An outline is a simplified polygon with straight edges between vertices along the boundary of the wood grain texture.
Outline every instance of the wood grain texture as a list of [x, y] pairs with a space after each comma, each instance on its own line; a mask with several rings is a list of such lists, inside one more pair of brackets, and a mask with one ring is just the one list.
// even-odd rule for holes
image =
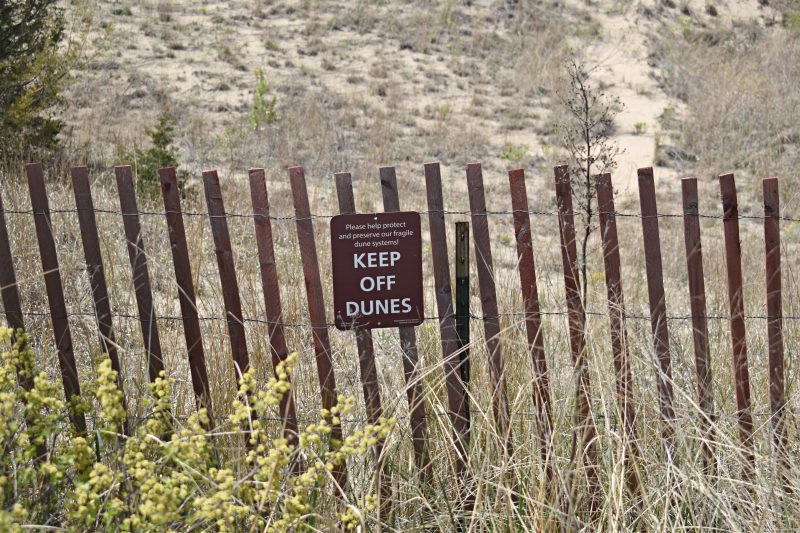
[[131, 266], [133, 283], [144, 346], [147, 356], [149, 377], [151, 382], [156, 380], [164, 368], [162, 352], [151, 286], [144, 241], [142, 234], [134, 182], [130, 166], [116, 166], [115, 171], [128, 253]]
[[542, 459], [548, 464], [548, 475], [552, 477], [552, 462], [554, 458], [552, 416], [552, 407], [550, 401], [550, 390], [547, 361], [544, 344], [536, 273], [532, 242], [532, 234], [524, 170], [519, 169], [508, 172], [514, 223], [515, 238], [517, 246], [518, 269], [525, 312], [525, 326], [529, 352], [534, 376], [533, 391], [534, 404], [537, 410]]
[[621, 276], [621, 266], [612, 183], [610, 174], [606, 173], [596, 176], [596, 189], [600, 229], [603, 251], [613, 358], [616, 376], [617, 406], [622, 422], [624, 439], [623, 443], [627, 465], [625, 472], [626, 485], [631, 494], [639, 494], [640, 484], [635, 459], [640, 455], [636, 434], [636, 417], [629, 349], [627, 339], [626, 316]]
[[[283, 322], [283, 316], [279, 281], [270, 214], [270, 208], [265, 173], [264, 169], [250, 169], [249, 174], [250, 191], [254, 215], [255, 233], [264, 298], [266, 318], [268, 322], [273, 369], [277, 369], [278, 364], [286, 360], [290, 352], [287, 344]], [[298, 444], [298, 425], [293, 387], [282, 398], [279, 407], [284, 426], [284, 436], [293, 446]]]
[[471, 163], [466, 166], [466, 173], [469, 196], [478, 281], [483, 313], [483, 320], [490, 374], [492, 382], [492, 402], [497, 434], [504, 439], [505, 451], [510, 457], [513, 451], [512, 427], [511, 429], [505, 370], [505, 364], [502, 351], [500, 320], [496, 291], [495, 278], [486, 205], [481, 167], [479, 163]]
[[740, 440], [745, 463], [745, 476], [751, 479], [754, 474], [755, 458], [753, 451], [753, 422], [751, 409], [750, 384], [744, 312], [743, 278], [741, 262], [741, 244], [739, 230], [738, 202], [735, 183], [733, 174], [723, 174], [719, 178], [723, 211], [723, 222], [729, 302], [733, 368]]
[[[88, 170], [85, 166], [71, 167], [70, 172], [75, 200], [87, 273], [92, 294], [95, 316], [99, 334], [99, 344], [102, 353], [106, 354], [110, 361], [112, 368], [117, 374], [117, 385], [122, 395], [121, 400], [122, 407], [127, 414], [127, 402], [124, 391], [123, 382], [123, 375], [119, 359], [113, 325], [112, 315], [105, 275], [93, 202], [89, 180]], [[124, 434], [129, 434], [127, 419], [121, 428]]]
[[[41, 163], [25, 164], [25, 171], [27, 178], [46, 291], [49, 305], [55, 343], [57, 348], [59, 364], [66, 400], [70, 402], [80, 397], [81, 393], [71, 333], [69, 325], [63, 288], [43, 172]], [[86, 433], [86, 422], [84, 414], [70, 408], [69, 417], [73, 425], [79, 433]]]
[[[303, 167], [290, 167], [288, 170], [293, 199], [297, 234], [303, 270], [318, 376], [321, 392], [322, 408], [329, 410], [337, 403], [336, 382], [330, 345], [328, 325], [314, 233], [304, 171]], [[334, 476], [339, 486], [343, 491], [347, 484], [346, 466], [342, 465], [334, 471]], [[341, 424], [332, 424], [331, 438], [342, 443], [342, 431]]]
[[170, 246], [176, 282], [178, 286], [178, 294], [193, 390], [198, 406], [206, 408], [209, 419], [209, 428], [213, 427], [213, 410], [202, 335], [198, 315], [196, 297], [181, 204], [180, 191], [175, 168], [161, 168], [159, 172], [160, 183], [164, 205]]
[[666, 460], [672, 462], [675, 458], [675, 432], [674, 428], [675, 418], [671, 355], [670, 351], [666, 301], [664, 287], [658, 212], [653, 171], [652, 167], [638, 169], [639, 191], [647, 284], [654, 352], [656, 359], [656, 378], [662, 427], [661, 431]]
[[697, 385], [698, 403], [702, 413], [699, 422], [702, 438], [701, 445], [705, 471], [711, 475], [716, 471], [715, 444], [717, 440], [715, 428], [716, 417], [714, 411], [713, 384], [709, 350], [709, 340], [701, 237], [697, 180], [693, 177], [688, 177], [681, 180], [683, 209], [684, 231], [690, 304]]

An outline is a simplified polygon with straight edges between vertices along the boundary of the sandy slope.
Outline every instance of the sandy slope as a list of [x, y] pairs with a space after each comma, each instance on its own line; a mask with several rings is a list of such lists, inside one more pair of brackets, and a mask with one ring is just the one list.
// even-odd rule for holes
[[[176, 117], [182, 159], [190, 169], [216, 164], [236, 169], [264, 163], [264, 148], [250, 146], [247, 117], [252, 105], [256, 66], [265, 69], [286, 124], [266, 142], [274, 152], [267, 159], [278, 166], [320, 160], [316, 172], [333, 172], [335, 165], [370, 168], [387, 162], [416, 169], [423, 160], [438, 159], [455, 168], [478, 158], [499, 175], [505, 167], [524, 166], [543, 172], [564, 155], [558, 148], [557, 128], [550, 115], [564, 81], [559, 75], [559, 52], [565, 48], [582, 49], [594, 82], [625, 105], [617, 118], [614, 139], [623, 148], [614, 182], [622, 192], [634, 191], [636, 167], [652, 165], [660, 116], [666, 107], [680, 112], [680, 103], [666, 96], [647, 60], [649, 39], [667, 23], [684, 17], [712, 25], [763, 16], [757, 0], [726, 2], [711, 16], [704, 0], [676, 5], [669, 0], [626, 2], [511, 3], [493, 0], [478, 0], [468, 3], [368, 3], [351, 0], [258, 2], [130, 1], [97, 1], [87, 68], [76, 76], [66, 115], [70, 142], [101, 166], [120, 159], [135, 144], [146, 143], [146, 129], [154, 124], [159, 111], [166, 108]], [[674, 178], [674, 170], [658, 167], [657, 180]], [[285, 129], [297, 128], [295, 139]]]

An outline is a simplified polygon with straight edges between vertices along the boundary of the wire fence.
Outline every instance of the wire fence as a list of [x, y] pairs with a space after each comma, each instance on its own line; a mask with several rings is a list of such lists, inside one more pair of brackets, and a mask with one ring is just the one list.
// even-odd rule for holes
[[[78, 214], [82, 212], [91, 211], [96, 214], [130, 217], [148, 216], [157, 217], [164, 217], [168, 215], [181, 215], [187, 217], [198, 217], [208, 219], [268, 219], [274, 221], [285, 221], [328, 220], [339, 214], [320, 214], [312, 213], [308, 216], [302, 217], [287, 215], [266, 215], [254, 213], [236, 212], [230, 212], [220, 215], [197, 211], [156, 211], [142, 210], [132, 213], [115, 209], [96, 208], [89, 210], [73, 208], [49, 208], [48, 213], [53, 214]], [[465, 210], [423, 210], [417, 211], [420, 215], [439, 214], [451, 216], [485, 217], [490, 216], [511, 216], [522, 213], [535, 216], [545, 216], [556, 217], [561, 216], [586, 217], [587, 213], [580, 211], [569, 211], [565, 212], [537, 210], [507, 210], [476, 212]], [[682, 214], [672, 213], [659, 213], [655, 215], [644, 215], [640, 213], [616, 211], [597, 211], [591, 216], [604, 215], [622, 218], [651, 219], [682, 219], [688, 217], [713, 220], [729, 220], [725, 215], [705, 213]], [[767, 217], [763, 215], [741, 213], [735, 218], [746, 221], [762, 221], [768, 218], [784, 222], [800, 222], [800, 218], [780, 215]], [[31, 216], [37, 213], [34, 209], [0, 209], [5, 214]]]
[[[467, 165], [470, 210], [445, 209], [438, 163], [425, 166], [428, 209], [417, 213], [428, 216], [436, 311], [422, 320], [439, 322], [443, 366], [466, 352], [455, 335], [454, 319], [463, 318], [483, 323], [489, 358], [489, 377], [493, 404], [492, 422], [510, 450], [513, 437], [508, 417], [535, 418], [542, 441], [542, 461], [552, 460], [547, 435], [553, 431], [545, 352], [540, 333], [542, 316], [567, 318], [577, 397], [575, 427], [594, 425], [591, 393], [581, 380], [587, 372], [585, 317], [609, 318], [621, 425], [626, 438], [635, 440], [635, 418], [628, 407], [652, 399], [651, 395], [635, 398], [625, 326], [626, 319], [652, 324], [659, 413], [664, 446], [670, 447], [669, 427], [675, 416], [667, 322], [692, 322], [696, 359], [711, 368], [706, 321], [731, 321], [737, 412], [715, 413], [710, 378], [697, 364], [699, 426], [724, 416], [738, 419], [742, 447], [752, 448], [753, 416], [774, 421], [774, 443], [780, 454], [786, 445], [783, 420], [786, 409], [782, 321], [800, 321], [800, 315], [782, 315], [780, 278], [780, 222], [799, 223], [800, 218], [780, 216], [776, 182], [765, 180], [764, 214], [739, 213], [731, 174], [720, 178], [724, 213], [657, 213], [652, 169], [639, 170], [641, 213], [616, 210], [610, 174], [598, 177], [596, 216], [599, 220], [609, 310], [585, 309], [580, 293], [575, 245], [575, 220], [589, 215], [573, 209], [567, 167], [555, 167], [557, 210], [519, 209], [529, 205], [522, 170], [509, 172], [513, 210], [487, 210], [480, 165]], [[72, 168], [77, 208], [49, 208], [41, 164], [26, 166], [32, 209], [4, 209], [0, 197], [0, 287], [8, 323], [22, 325], [26, 317], [51, 319], [66, 397], [80, 393], [77, 368], [69, 331], [69, 319], [94, 318], [101, 332], [101, 344], [113, 338], [113, 319], [140, 321], [151, 381], [164, 366], [157, 327], [160, 321], [183, 322], [193, 389], [199, 403], [212, 407], [199, 322], [226, 322], [237, 373], [250, 367], [243, 324], [264, 324], [282, 333], [269, 339], [275, 354], [288, 354], [282, 328], [312, 328], [322, 407], [330, 411], [337, 397], [331, 346], [326, 329], [337, 326], [327, 318], [312, 221], [330, 219], [337, 215], [312, 213], [302, 167], [288, 169], [295, 212], [292, 216], [270, 214], [263, 169], [249, 172], [253, 212], [225, 212], [216, 171], [203, 173], [208, 212], [181, 210], [174, 168], [159, 171], [166, 210], [137, 210], [136, 189], [129, 167], [115, 168], [121, 210], [93, 208], [86, 167]], [[499, 312], [492, 263], [476, 261], [481, 313], [456, 314], [451, 285], [444, 215], [471, 218], [475, 253], [479, 258], [492, 258], [487, 216], [513, 217], [524, 311]], [[95, 215], [123, 217], [138, 313], [111, 312], [103, 271]], [[5, 215], [33, 218], [47, 290], [49, 312], [21, 309]], [[66, 304], [52, 225], [46, 219], [50, 215], [77, 215], [92, 289], [94, 310], [70, 309]], [[156, 313], [139, 224], [141, 216], [166, 218], [182, 312], [178, 315]], [[199, 316], [187, 243], [179, 217], [199, 217], [210, 221], [225, 313]], [[530, 216], [557, 217], [566, 293], [565, 308], [540, 309], [530, 239]], [[270, 220], [295, 222], [308, 306], [308, 322], [286, 322], [279, 301], [280, 291]], [[724, 221], [730, 312], [698, 311], [694, 304], [698, 296], [706, 309], [701, 266], [698, 261], [700, 219]], [[535, 355], [531, 375], [537, 412], [510, 410], [505, 382], [500, 319], [512, 319], [525, 326], [529, 350]], [[227, 220], [254, 219], [266, 313], [264, 318], [243, 315]], [[693, 305], [691, 314], [666, 313], [658, 219], [684, 219], [686, 231], [687, 278]], [[642, 219], [649, 310], [625, 308], [623, 300], [616, 218]], [[765, 229], [768, 312], [745, 315], [738, 221], [762, 221]], [[751, 406], [744, 320], [768, 321], [770, 412], [754, 412]], [[404, 375], [417, 457], [422, 457], [417, 446], [430, 447], [421, 424], [435, 414], [418, 410], [427, 398], [420, 392], [419, 361], [414, 330], [401, 325], [399, 334], [404, 355]], [[348, 419], [341, 423], [374, 423], [382, 410], [372, 338], [356, 328], [359, 363], [367, 417]], [[451, 420], [454, 447], [470, 445], [468, 377], [445, 371], [448, 416]], [[382, 193], [387, 210], [399, 211], [399, 197], [393, 168], [381, 168]], [[287, 432], [297, 432], [297, 419], [292, 398], [274, 420], [285, 422]], [[353, 193], [349, 176], [336, 175], [340, 209]], [[696, 182], [683, 180], [683, 205], [696, 205]], [[455, 449], [455, 461], [464, 463], [465, 449]], [[86, 429], [86, 418], [81, 414], [72, 423]], [[696, 231], [695, 248], [690, 245], [690, 230]]]
[[[334, 322], [315, 324], [308, 322], [285, 322], [245, 316], [241, 322], [247, 324], [278, 325], [288, 328], [303, 328], [326, 327], [333, 328], [337, 326]], [[23, 311], [20, 316], [35, 318], [97, 318], [97, 313], [90, 311], [75, 311], [64, 314], [56, 315], [46, 311]], [[185, 317], [181, 315], [153, 315], [154, 320], [170, 322], [177, 321], [196, 320], [202, 322], [226, 322], [230, 320], [238, 321], [235, 317], [209, 316]], [[504, 318], [508, 317], [524, 319], [533, 317], [534, 313], [516, 312], [506, 312], [492, 316], [488, 316], [471, 313], [467, 316], [470, 320], [482, 322], [491, 318]], [[715, 314], [713, 315], [686, 315], [666, 316], [667, 321], [689, 321], [699, 318], [710, 320], [725, 321], [731, 320], [731, 315]], [[792, 315], [742, 315], [745, 320], [779, 320], [796, 321], [800, 320], [800, 316]], [[623, 311], [622, 315], [626, 320], [651, 321], [652, 316], [641, 314], [631, 314]], [[111, 313], [110, 319], [141, 320], [140, 316], [127, 313]], [[570, 317], [570, 311], [542, 311], [537, 314], [541, 316]], [[585, 316], [608, 317], [608, 312], [585, 310]], [[424, 316], [422, 321], [441, 321], [444, 317], [436, 316]], [[459, 316], [454, 313], [450, 317]]]

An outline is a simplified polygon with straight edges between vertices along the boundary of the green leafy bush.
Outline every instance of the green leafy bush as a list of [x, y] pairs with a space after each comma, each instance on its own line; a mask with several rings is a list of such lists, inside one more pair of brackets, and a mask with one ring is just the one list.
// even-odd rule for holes
[[74, 48], [60, 49], [64, 36], [64, 16], [56, 0], [3, 0], [0, 4], [0, 154], [13, 155], [22, 155], [38, 149], [53, 149], [57, 144], [57, 136], [63, 125], [58, 119], [46, 115], [48, 110], [60, 101], [60, 92], [75, 58]]
[[256, 67], [255, 72], [257, 83], [255, 91], [253, 107], [250, 116], [250, 121], [255, 131], [264, 125], [276, 122], [277, 116], [275, 109], [277, 102], [277, 97], [273, 94], [270, 99], [270, 87], [263, 69]]
[[522, 161], [527, 154], [528, 150], [528, 145], [520, 145], [506, 144], [503, 148], [500, 155], [501, 158], [508, 160], [514, 163], [518, 163]]
[[[178, 167], [178, 156], [174, 146], [174, 126], [172, 116], [166, 112], [162, 112], [155, 127], [147, 132], [150, 138], [150, 147], [146, 149], [136, 147], [132, 156], [136, 171], [138, 188], [140, 192], [153, 194], [160, 190], [160, 183], [158, 171], [161, 167]], [[185, 179], [179, 179], [179, 187], [183, 190]], [[186, 177], [179, 173], [179, 178]]]

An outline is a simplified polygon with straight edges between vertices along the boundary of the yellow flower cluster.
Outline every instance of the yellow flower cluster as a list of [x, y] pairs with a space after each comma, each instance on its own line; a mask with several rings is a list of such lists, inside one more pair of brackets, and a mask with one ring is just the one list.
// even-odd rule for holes
[[[7, 453], [0, 458], [0, 492], [5, 500], [0, 508], [0, 531], [19, 531], [25, 526], [57, 522], [70, 531], [177, 531], [193, 529], [217, 531], [291, 531], [331, 527], [356, 529], [377, 506], [377, 499], [371, 495], [349, 505], [342, 493], [336, 505], [319, 506], [317, 498], [332, 478], [330, 473], [350, 459], [360, 457], [389, 434], [396, 421], [388, 418], [354, 432], [338, 443], [330, 438], [332, 428], [353, 409], [354, 399], [340, 397], [337, 405], [300, 433], [296, 447], [265, 423], [274, 417], [284, 396], [290, 389], [290, 380], [297, 357], [294, 353], [275, 369], [275, 375], [263, 386], [259, 386], [252, 371], [243, 375], [228, 421], [229, 428], [220, 427], [217, 433], [208, 433], [209, 416], [202, 408], [181, 425], [173, 414], [172, 379], [162, 374], [151, 386], [143, 405], [149, 418], [128, 437], [119, 434], [126, 417], [115, 371], [106, 357], [96, 365], [96, 379], [85, 388], [96, 405], [96, 422], [89, 434], [75, 435], [69, 423], [68, 409], [57, 381], [36, 373], [26, 337], [18, 331], [16, 343], [0, 359], [0, 444]], [[245, 446], [243, 455], [221, 452], [243, 435]], [[20, 386], [19, 377], [33, 377], [33, 387], [28, 392]], [[8, 344], [12, 337], [11, 331], [0, 327], [0, 344]], [[80, 404], [90, 405], [85, 397]]]
[[94, 393], [100, 407], [99, 414], [99, 425], [104, 426], [105, 431], [112, 433], [120, 431], [126, 419], [126, 414], [122, 401], [123, 397], [122, 392], [117, 385], [117, 373], [112, 369], [111, 360], [106, 357], [100, 362], [97, 368], [97, 377], [95, 381], [95, 388]]
[[378, 506], [378, 498], [374, 495], [367, 495], [364, 500], [361, 506], [348, 505], [345, 511], [339, 515], [340, 520], [345, 529], [349, 531], [356, 530], [364, 521], [364, 514], [374, 511]]

